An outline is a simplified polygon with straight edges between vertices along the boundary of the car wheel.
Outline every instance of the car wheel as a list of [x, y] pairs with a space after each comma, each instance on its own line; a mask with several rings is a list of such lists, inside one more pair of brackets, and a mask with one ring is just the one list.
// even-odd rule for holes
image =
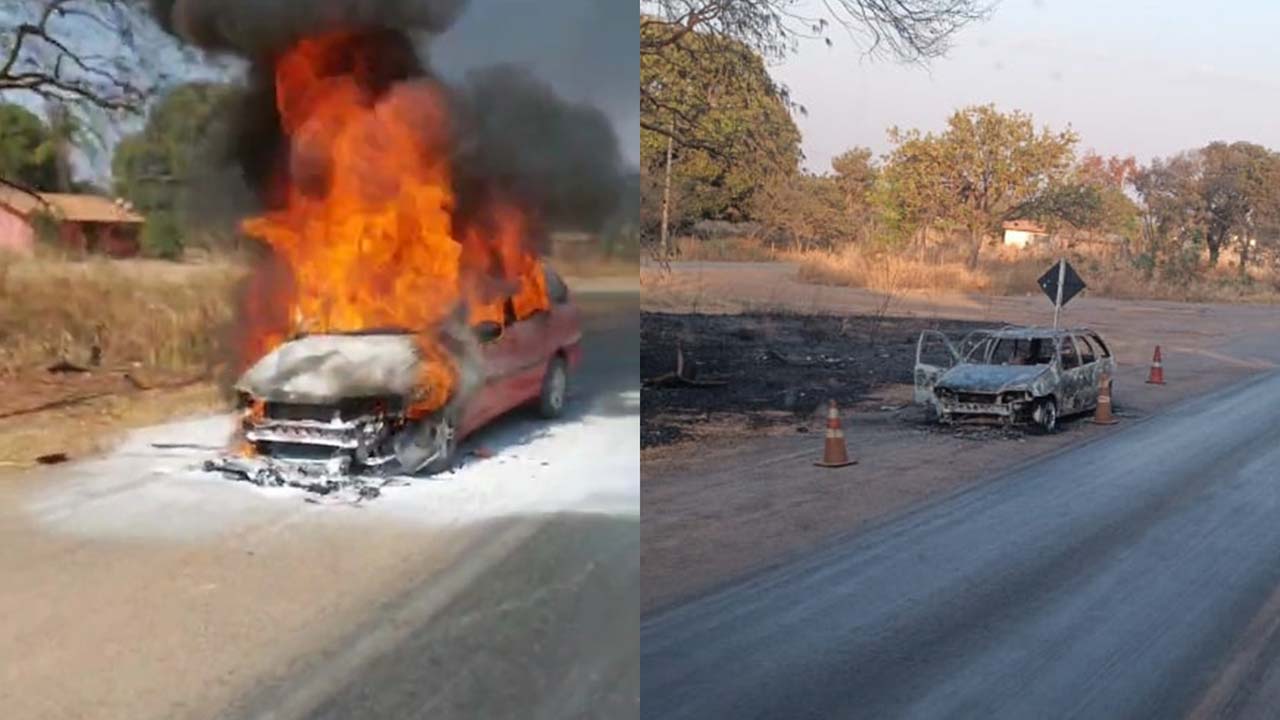
[[539, 399], [539, 412], [544, 418], [554, 419], [559, 417], [563, 414], [567, 398], [568, 382], [567, 364], [562, 357], [558, 356], [552, 359], [544, 376]]
[[398, 472], [410, 474], [422, 473], [429, 475], [446, 471], [452, 468], [455, 460], [458, 441], [456, 416], [447, 412], [437, 416], [417, 421], [400, 433], [394, 440], [395, 465]]
[[1050, 434], [1056, 431], [1058, 419], [1058, 410], [1056, 402], [1051, 396], [1041, 401], [1035, 412], [1035, 420], [1040, 431], [1045, 434]]

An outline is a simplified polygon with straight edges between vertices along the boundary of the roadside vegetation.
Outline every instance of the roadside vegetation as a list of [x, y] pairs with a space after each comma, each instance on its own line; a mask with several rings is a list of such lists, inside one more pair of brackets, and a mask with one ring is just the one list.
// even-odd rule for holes
[[[1058, 257], [1067, 256], [1081, 269], [1092, 293], [1111, 297], [1234, 302], [1273, 302], [1280, 298], [1280, 153], [1250, 142], [1214, 142], [1142, 164], [1131, 156], [1103, 156], [1086, 148], [1073, 130], [1042, 127], [1027, 113], [989, 104], [958, 108], [935, 133], [911, 128], [887, 128], [888, 151], [880, 155], [856, 146], [834, 158], [823, 173], [805, 169], [794, 114], [803, 111], [769, 75], [766, 63], [778, 49], [758, 44], [751, 36], [657, 21], [642, 25], [641, 232], [651, 255], [664, 260], [793, 261], [805, 281], [870, 288], [884, 292], [913, 291], [1019, 294], [1038, 291], [1034, 280]], [[1007, 223], [1036, 228], [1025, 250], [1004, 245]], [[711, 103], [706, 87], [721, 88]]]
[[206, 370], [221, 359], [223, 333], [231, 319], [233, 289], [243, 272], [235, 265], [223, 262], [184, 264], [145, 260], [128, 261], [99, 259], [74, 261], [58, 258], [21, 259], [0, 255], [0, 372], [13, 373], [62, 361], [85, 367], [145, 367], [168, 371], [194, 372]]

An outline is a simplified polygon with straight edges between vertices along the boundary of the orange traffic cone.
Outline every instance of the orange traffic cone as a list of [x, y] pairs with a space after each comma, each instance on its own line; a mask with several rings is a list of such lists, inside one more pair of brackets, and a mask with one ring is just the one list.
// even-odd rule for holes
[[836, 468], [851, 465], [857, 462], [849, 458], [843, 432], [841, 426], [839, 413], [835, 401], [831, 399], [829, 406], [823, 459], [814, 464], [821, 467]]
[[1096, 424], [1109, 425], [1118, 422], [1112, 413], [1111, 380], [1109, 374], [1103, 373], [1100, 377], [1096, 411], [1093, 421]]
[[1161, 350], [1159, 345], [1157, 345], [1154, 354], [1149, 376], [1147, 383], [1161, 385], [1165, 384], [1163, 373]]

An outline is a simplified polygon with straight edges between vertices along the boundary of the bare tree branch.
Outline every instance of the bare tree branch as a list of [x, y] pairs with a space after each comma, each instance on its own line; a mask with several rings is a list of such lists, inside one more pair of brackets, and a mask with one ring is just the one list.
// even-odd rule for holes
[[162, 33], [151, 19], [145, 0], [0, 0], [0, 88], [0, 92], [28, 92], [45, 99], [114, 112], [139, 112], [155, 88], [158, 73], [152, 64], [156, 48], [143, 45], [152, 40], [163, 44]]
[[[794, 51], [802, 38], [819, 38], [831, 44], [830, 31], [838, 26], [869, 56], [919, 63], [945, 54], [955, 33], [970, 23], [988, 16], [992, 0], [820, 0], [820, 17], [801, 12], [799, 0], [641, 0], [640, 52], [643, 76], [640, 91], [642, 129], [670, 138], [680, 147], [707, 146], [699, 120], [716, 101], [710, 95], [719, 91], [721, 97], [748, 97], [753, 93], [743, 91], [744, 74], [738, 71], [761, 58], [766, 62], [779, 60]], [[672, 90], [645, 78], [688, 77], [683, 68], [698, 67], [706, 98], [695, 102], [687, 88], [679, 99], [671, 97]], [[774, 84], [767, 92], [793, 111], [805, 111], [791, 102], [784, 85]], [[731, 154], [731, 149], [720, 148], [720, 155]]]

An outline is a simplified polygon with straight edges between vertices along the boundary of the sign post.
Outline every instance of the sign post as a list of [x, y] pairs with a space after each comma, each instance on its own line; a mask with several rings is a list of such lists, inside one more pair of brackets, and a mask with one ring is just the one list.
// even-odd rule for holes
[[1081, 291], [1087, 287], [1071, 265], [1063, 258], [1040, 277], [1038, 283], [1047, 296], [1054, 304], [1054, 330], [1059, 327], [1062, 307]]
[[1058, 273], [1055, 303], [1054, 308], [1054, 319], [1053, 328], [1056, 330], [1059, 326], [1060, 313], [1063, 302], [1063, 289], [1065, 276], [1066, 262], [1064, 257], [1058, 264]]

